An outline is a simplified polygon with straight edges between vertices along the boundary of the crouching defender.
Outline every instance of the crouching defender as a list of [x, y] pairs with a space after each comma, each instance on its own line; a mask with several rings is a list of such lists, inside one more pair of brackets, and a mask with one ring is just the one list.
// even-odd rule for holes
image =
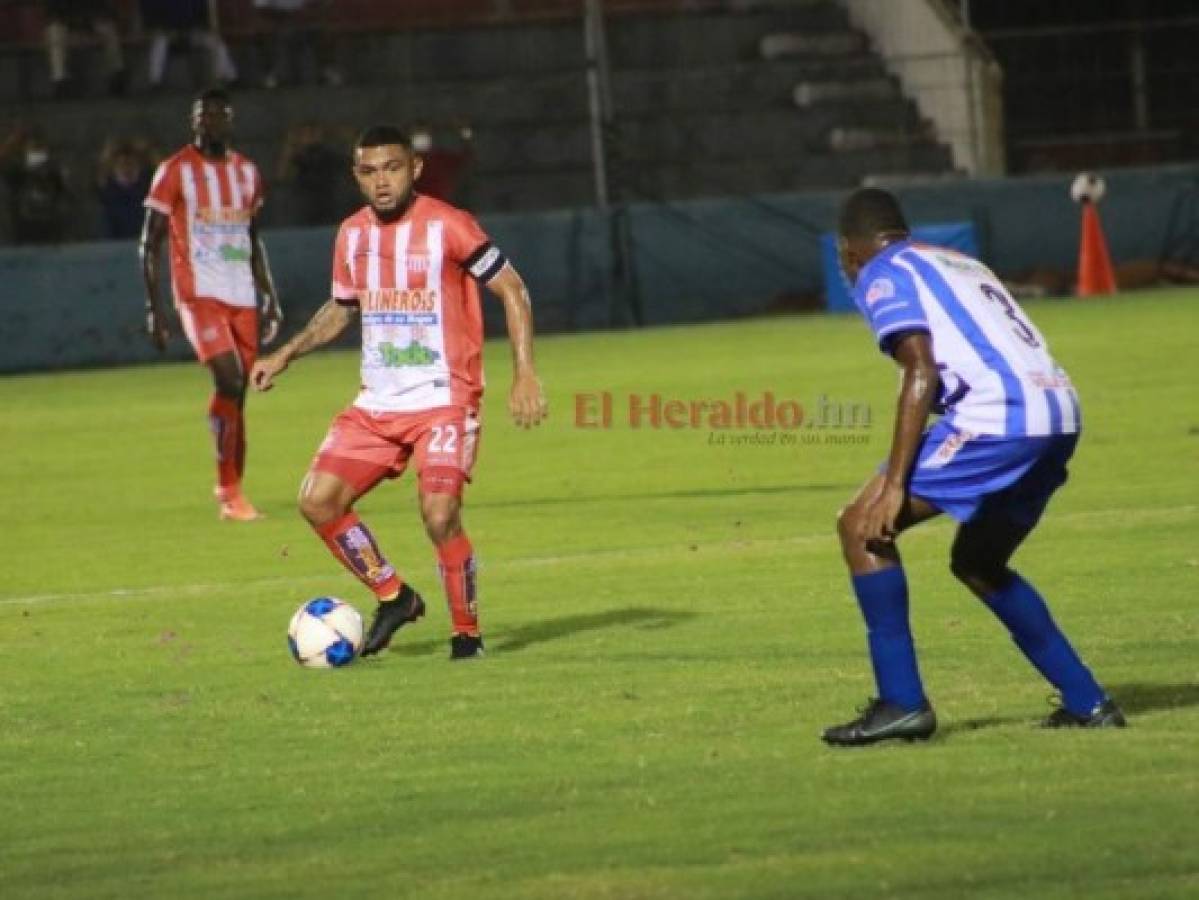
[[515, 364], [508, 406], [517, 424], [527, 428], [542, 421], [548, 409], [533, 366], [531, 305], [522, 279], [468, 213], [412, 190], [422, 166], [405, 132], [387, 125], [367, 129], [355, 143], [353, 171], [367, 205], [342, 223], [335, 244], [331, 298], [296, 337], [254, 365], [251, 380], [257, 390], [266, 390], [292, 360], [334, 339], [360, 314], [362, 331], [361, 390], [353, 405], [336, 417], [302, 484], [299, 509], [338, 560], [373, 593], [379, 602], [361, 654], [369, 657], [386, 647], [397, 629], [425, 614], [424, 600], [381, 555], [374, 537], [352, 508], [356, 500], [386, 478], [398, 477], [411, 461], [418, 477], [420, 513], [437, 555], [452, 622], [451, 659], [478, 658], [483, 652], [476, 602], [474, 550], [461, 522], [461, 492], [474, 463], [480, 431], [483, 329], [478, 284], [484, 284], [502, 300]]
[[[878, 694], [855, 720], [826, 729], [822, 738], [831, 745], [856, 746], [891, 739], [925, 739], [934, 733], [937, 719], [922, 686], [909, 624], [907, 582], [895, 541], [901, 531], [944, 512], [960, 523], [951, 551], [951, 571], [1001, 620], [1024, 655], [1061, 694], [1061, 706], [1042, 723], [1048, 727], [1123, 727], [1123, 714], [1096, 681], [1055, 622], [1038, 590], [1008, 566], [1012, 555], [1035, 526], [1054, 491], [1066, 481], [1066, 466], [1079, 439], [1080, 413], [1077, 395], [1066, 373], [1053, 360], [1042, 336], [986, 266], [962, 254], [913, 242], [897, 200], [885, 191], [864, 188], [849, 196], [841, 212], [838, 241], [843, 268], [854, 285], [855, 300], [883, 351], [893, 356], [903, 373], [889, 460], [840, 514], [837, 530], [866, 627]], [[943, 414], [926, 432], [930, 412]]]

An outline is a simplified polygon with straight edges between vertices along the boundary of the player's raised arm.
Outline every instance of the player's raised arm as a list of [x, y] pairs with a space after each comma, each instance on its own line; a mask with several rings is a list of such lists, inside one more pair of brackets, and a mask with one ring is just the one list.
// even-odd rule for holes
[[354, 319], [356, 309], [340, 304], [335, 299], [330, 299], [321, 306], [302, 330], [275, 352], [256, 361], [251, 372], [251, 382], [257, 391], [267, 391], [273, 386], [273, 379], [287, 368], [291, 361], [336, 339]]
[[262, 300], [261, 314], [263, 319], [262, 345], [270, 344], [277, 336], [283, 320], [283, 313], [271, 272], [266, 251], [257, 227], [257, 218], [253, 218], [250, 225], [251, 247], [251, 267], [255, 283]]
[[154, 345], [161, 351], [165, 350], [170, 333], [165, 314], [158, 297], [159, 269], [162, 244], [167, 234], [168, 218], [156, 209], [147, 208], [139, 244], [139, 251], [145, 296], [146, 331]]
[[530, 300], [524, 281], [510, 263], [506, 264], [486, 285], [504, 304], [507, 329], [513, 353], [513, 382], [509, 397], [509, 408], [515, 422], [521, 427], [528, 428], [538, 424], [548, 415], [548, 404], [535, 370], [533, 358], [533, 325]]

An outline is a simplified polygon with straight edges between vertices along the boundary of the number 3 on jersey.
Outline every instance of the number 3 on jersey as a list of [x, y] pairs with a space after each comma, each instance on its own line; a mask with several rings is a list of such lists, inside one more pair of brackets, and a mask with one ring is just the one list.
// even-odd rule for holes
[[1011, 328], [1014, 334], [1023, 342], [1034, 349], [1040, 347], [1041, 343], [1036, 334], [1023, 316], [1022, 312], [1006, 294], [1005, 292], [989, 284], [983, 283], [980, 288], [984, 296], [1001, 307], [1007, 318], [1011, 320]]

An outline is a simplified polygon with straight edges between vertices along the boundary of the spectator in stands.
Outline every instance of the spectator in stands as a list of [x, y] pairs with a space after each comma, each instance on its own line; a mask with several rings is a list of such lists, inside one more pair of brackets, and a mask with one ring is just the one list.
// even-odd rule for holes
[[312, 55], [320, 78], [328, 85], [340, 86], [344, 80], [341, 72], [335, 63], [335, 51], [329, 30], [322, 27], [314, 14], [318, 8], [328, 5], [329, 0], [254, 0], [254, 6], [261, 20], [262, 53], [267, 62], [267, 70], [263, 80], [263, 87], [273, 89], [289, 77], [296, 81], [301, 80], [303, 55]]
[[97, 183], [97, 192], [103, 214], [102, 231], [104, 237], [110, 239], [131, 239], [140, 236], [144, 217], [144, 203], [154, 171], [155, 159], [148, 142], [143, 140], [117, 139], [110, 138], [105, 144], [99, 160]]
[[55, 98], [64, 98], [78, 92], [71, 84], [67, 67], [69, 30], [86, 30], [95, 33], [101, 42], [108, 75], [108, 92], [114, 96], [123, 94], [127, 86], [127, 77], [121, 41], [113, 11], [106, 0], [44, 0], [45, 24], [45, 41], [50, 72], [52, 93]]
[[275, 173], [280, 183], [289, 187], [296, 204], [294, 224], [307, 226], [329, 224], [337, 221], [347, 213], [346, 190], [351, 162], [349, 155], [341, 148], [350, 141], [336, 140], [326, 127], [306, 122], [292, 127], [287, 134]]
[[169, 53], [177, 45], [206, 49], [209, 55], [211, 81], [229, 86], [237, 81], [238, 73], [227, 46], [212, 24], [208, 0], [139, 0], [143, 25], [151, 37], [148, 61], [148, 79], [152, 90], [159, 90], [163, 85]]
[[463, 180], [474, 159], [473, 142], [473, 131], [467, 124], [455, 128], [456, 141], [448, 143], [436, 139], [436, 129], [424, 123], [414, 127], [411, 132], [413, 150], [423, 159], [423, 166], [414, 187], [418, 192], [444, 201], [454, 203]]
[[37, 131], [19, 125], [0, 145], [0, 170], [8, 190], [12, 236], [15, 243], [24, 244], [61, 242], [66, 236], [68, 203], [70, 198], [65, 170], [52, 155], [49, 145]]

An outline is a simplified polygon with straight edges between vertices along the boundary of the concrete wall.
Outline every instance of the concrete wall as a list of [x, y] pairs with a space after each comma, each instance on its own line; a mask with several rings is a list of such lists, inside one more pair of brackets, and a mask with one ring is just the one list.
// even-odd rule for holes
[[[822, 288], [819, 236], [833, 227], [841, 192], [819, 192], [752, 196], [631, 208], [630, 219], [636, 286], [647, 324], [701, 321], [758, 314], [786, 305], [798, 294], [818, 294]], [[158, 358], [142, 335], [142, 287], [133, 243], [105, 243], [0, 250], [0, 372], [139, 362]], [[969, 220], [978, 227], [982, 257], [1002, 274], [1018, 274], [1037, 268], [1072, 271], [1078, 251], [1079, 211], [1068, 198], [1069, 176], [951, 182], [897, 190], [913, 223]], [[531, 286], [538, 326], [541, 331], [601, 328], [630, 321], [608, 294], [610, 264], [606, 222], [589, 209], [543, 213], [483, 216], [482, 223], [515, 262]], [[1161, 258], [1175, 205], [1184, 197], [1199, 198], [1199, 165], [1107, 173], [1108, 195], [1100, 210], [1115, 261]], [[265, 238], [288, 317], [287, 334], [300, 327], [326, 297], [334, 228], [266, 231]], [[494, 301], [486, 303], [489, 334], [502, 334], [501, 307]], [[169, 357], [190, 358], [186, 344], [176, 336]]]
[[920, 112], [935, 124], [938, 137], [951, 146], [955, 166], [973, 176], [997, 176], [1005, 173], [1001, 69], [982, 42], [952, 18], [938, 0], [843, 0], [854, 26], [867, 34], [890, 72], [898, 78], [906, 95], [915, 101]]

